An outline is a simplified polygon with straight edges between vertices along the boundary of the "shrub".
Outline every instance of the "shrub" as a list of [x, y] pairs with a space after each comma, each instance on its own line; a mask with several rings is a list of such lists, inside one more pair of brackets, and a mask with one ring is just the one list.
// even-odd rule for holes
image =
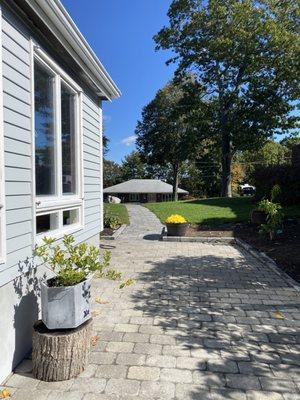
[[50, 286], [70, 286], [75, 285], [81, 282], [91, 274], [97, 272], [102, 276], [105, 276], [104, 271], [109, 265], [111, 255], [109, 251], [105, 251], [103, 255], [103, 262], [100, 261], [100, 249], [97, 247], [86, 243], [74, 244], [76, 239], [71, 235], [65, 235], [62, 242], [62, 245], [55, 244], [55, 239], [44, 237], [42, 245], [36, 247], [34, 254], [39, 257], [45, 263], [56, 273], [56, 276], [49, 281]]
[[283, 219], [283, 214], [281, 210], [281, 205], [277, 203], [273, 203], [273, 202], [266, 199], [262, 200], [261, 200], [258, 206], [258, 209], [266, 213], [266, 222], [262, 224], [261, 225], [260, 233], [263, 234], [269, 235], [269, 236], [272, 241], [278, 229], [281, 227]]
[[104, 217], [104, 227], [107, 228], [115, 229], [116, 228], [121, 224], [119, 217], [115, 215], [105, 214]]

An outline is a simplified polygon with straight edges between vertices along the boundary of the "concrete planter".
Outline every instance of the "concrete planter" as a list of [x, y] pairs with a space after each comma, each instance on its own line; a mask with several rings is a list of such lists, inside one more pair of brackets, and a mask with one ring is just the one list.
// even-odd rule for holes
[[188, 225], [188, 223], [168, 223], [166, 224], [167, 228], [167, 235], [170, 236], [185, 236], [187, 231]]
[[41, 282], [41, 296], [42, 320], [48, 329], [70, 329], [78, 327], [86, 321], [91, 318], [90, 305], [90, 300], [91, 296], [90, 292], [91, 284], [91, 277], [88, 277], [87, 279], [77, 285], [65, 287], [49, 287], [47, 281]]

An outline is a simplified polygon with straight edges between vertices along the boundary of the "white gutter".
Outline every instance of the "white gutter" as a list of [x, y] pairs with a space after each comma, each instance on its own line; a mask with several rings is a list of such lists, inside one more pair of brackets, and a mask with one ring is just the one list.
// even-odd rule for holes
[[98, 95], [110, 100], [120, 97], [121, 93], [117, 86], [112, 79], [94, 52], [91, 48], [62, 4], [59, 0], [22, 0], [27, 3], [53, 34], [61, 43], [67, 51], [78, 63], [84, 72], [95, 85], [98, 89]]

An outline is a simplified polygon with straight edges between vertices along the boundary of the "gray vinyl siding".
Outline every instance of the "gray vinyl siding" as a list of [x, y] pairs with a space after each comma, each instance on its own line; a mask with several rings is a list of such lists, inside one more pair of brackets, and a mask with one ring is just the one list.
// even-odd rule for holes
[[84, 186], [84, 219], [85, 227], [84, 231], [78, 232], [76, 237], [80, 242], [99, 233], [101, 225], [101, 211], [100, 204], [101, 200], [100, 171], [101, 165], [100, 142], [101, 137], [100, 132], [100, 108], [85, 94], [83, 95], [82, 114], [83, 138], [83, 164]]
[[3, 269], [8, 269], [25, 260], [32, 255], [32, 154], [31, 131], [31, 104], [30, 81], [30, 43], [26, 34], [21, 33], [14, 23], [9, 21], [11, 17], [6, 15], [3, 9], [2, 16], [2, 54], [3, 114], [4, 124], [3, 128], [4, 140], [5, 183], [6, 229], [6, 265], [0, 265], [0, 277]]
[[[32, 250], [34, 246], [33, 239], [34, 200], [32, 196], [33, 184], [32, 170], [33, 152], [32, 146], [31, 115], [32, 110], [31, 99], [30, 33], [27, 27], [3, 7], [2, 12], [2, 54], [4, 142], [6, 221], [6, 264], [0, 264], [0, 286], [17, 276], [19, 265], [32, 256]], [[74, 234], [78, 241], [83, 241], [98, 234], [101, 227], [101, 199], [102, 193], [100, 172], [101, 166], [101, 139], [100, 128], [101, 110], [90, 94], [84, 93], [82, 104], [83, 161], [82, 159], [84, 182], [84, 228]]]

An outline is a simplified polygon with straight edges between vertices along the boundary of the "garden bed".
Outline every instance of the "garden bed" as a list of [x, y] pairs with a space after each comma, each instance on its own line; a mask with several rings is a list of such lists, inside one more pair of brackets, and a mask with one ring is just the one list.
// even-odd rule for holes
[[244, 224], [237, 226], [234, 233], [236, 237], [240, 238], [256, 249], [263, 252], [273, 259], [279, 267], [295, 280], [300, 283], [300, 219], [295, 219], [293, 220], [289, 219], [284, 222], [283, 234], [279, 235], [272, 241], [268, 240], [268, 239], [259, 235], [257, 228], [248, 224]]
[[101, 232], [100, 233], [100, 238], [107, 240], [113, 240], [117, 239], [127, 226], [126, 224], [121, 224], [123, 225], [119, 225], [115, 228], [103, 228], [105, 229]]

